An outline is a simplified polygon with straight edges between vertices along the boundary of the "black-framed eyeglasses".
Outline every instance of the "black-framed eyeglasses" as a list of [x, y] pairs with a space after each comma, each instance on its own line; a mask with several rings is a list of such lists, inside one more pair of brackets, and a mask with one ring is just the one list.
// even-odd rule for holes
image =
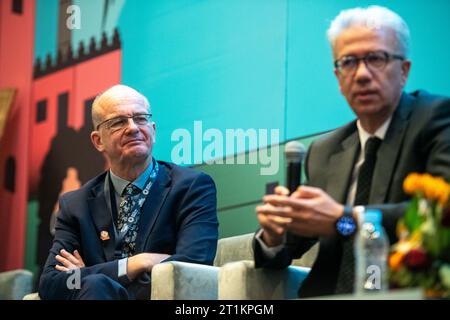
[[334, 65], [340, 74], [346, 76], [354, 73], [357, 68], [358, 68], [360, 61], [364, 62], [366, 67], [371, 70], [376, 70], [380, 71], [384, 69], [389, 62], [390, 61], [395, 59], [403, 61], [405, 60], [405, 57], [397, 54], [391, 54], [387, 52], [383, 51], [373, 51], [375, 52], [370, 52], [363, 57], [359, 57], [351, 55], [345, 56], [335, 61]]
[[132, 119], [134, 123], [138, 126], [145, 126], [149, 124], [152, 116], [152, 114], [135, 114], [131, 116], [120, 116], [109, 119], [104, 120], [104, 121], [97, 125], [96, 130], [99, 130], [100, 126], [104, 125], [106, 128], [113, 131], [125, 128], [128, 125], [130, 117]]

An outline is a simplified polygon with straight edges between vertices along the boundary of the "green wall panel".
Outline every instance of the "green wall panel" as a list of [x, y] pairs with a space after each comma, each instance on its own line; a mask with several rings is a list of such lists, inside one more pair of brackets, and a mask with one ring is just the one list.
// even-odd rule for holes
[[[256, 231], [258, 225], [255, 210], [255, 206], [259, 204], [266, 191], [266, 183], [277, 182], [284, 186], [285, 180], [284, 144], [279, 146], [280, 150], [279, 157], [279, 169], [276, 174], [265, 176], [260, 174], [260, 165], [237, 165], [215, 164], [195, 166], [197, 169], [207, 173], [214, 179], [217, 187], [219, 227], [220, 237], [225, 237], [243, 234]], [[322, 135], [317, 135], [298, 140], [307, 148], [311, 142]]]

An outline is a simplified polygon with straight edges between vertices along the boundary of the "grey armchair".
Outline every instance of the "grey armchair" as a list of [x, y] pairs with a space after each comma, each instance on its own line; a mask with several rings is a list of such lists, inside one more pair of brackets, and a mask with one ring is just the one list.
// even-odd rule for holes
[[281, 270], [255, 269], [254, 265], [254, 261], [244, 260], [245, 261], [232, 262], [225, 265], [219, 270], [219, 285], [218, 298], [221, 300], [250, 300], [293, 299], [297, 298], [297, 293], [300, 286], [303, 281], [309, 273], [310, 268], [294, 266], [290, 266], [286, 269]]
[[[318, 247], [314, 246], [300, 259], [294, 261], [287, 269], [281, 270], [254, 269], [252, 241], [254, 233], [244, 235], [220, 239], [218, 245], [214, 266], [208, 266], [196, 264], [172, 261], [156, 265], [152, 270], [151, 299], [158, 300], [185, 300], [196, 299], [201, 300], [234, 299], [250, 300], [255, 299], [292, 299], [297, 297], [297, 291], [302, 282], [306, 277], [317, 255]], [[38, 293], [28, 294], [24, 299], [32, 300], [39, 299]]]
[[20, 269], [18, 270], [8, 271], [0, 273], [0, 300], [19, 300], [32, 291], [32, 287], [33, 275], [31, 271]]
[[218, 243], [217, 254], [212, 267], [180, 262], [167, 262], [154, 267], [152, 273], [152, 299], [267, 299], [291, 299], [297, 297], [297, 291], [302, 282], [306, 277], [317, 255], [317, 246], [312, 247], [301, 259], [294, 260], [292, 266], [282, 270], [254, 269], [252, 241], [254, 233], [238, 236], [220, 239]]
[[252, 244], [254, 233], [219, 240], [219, 248], [216, 260], [219, 260], [222, 265], [219, 272], [218, 284], [218, 299], [266, 300], [273, 299], [292, 299], [297, 298], [298, 289], [308, 274], [311, 267], [317, 255], [318, 246], [315, 246], [300, 259], [293, 261], [291, 266], [282, 270], [255, 269], [253, 258], [253, 249]]

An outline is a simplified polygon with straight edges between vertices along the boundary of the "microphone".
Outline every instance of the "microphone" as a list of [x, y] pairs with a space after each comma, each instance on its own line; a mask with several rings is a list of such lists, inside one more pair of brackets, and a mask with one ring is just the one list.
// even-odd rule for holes
[[304, 160], [306, 153], [306, 149], [303, 144], [297, 141], [291, 141], [285, 144], [285, 156], [287, 168], [286, 175], [286, 186], [291, 193], [295, 191], [301, 182], [301, 175], [302, 161]]

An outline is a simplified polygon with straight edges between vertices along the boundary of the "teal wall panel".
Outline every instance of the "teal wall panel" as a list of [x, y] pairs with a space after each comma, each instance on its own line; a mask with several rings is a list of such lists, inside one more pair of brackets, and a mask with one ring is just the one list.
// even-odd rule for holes
[[450, 1], [446, 0], [420, 1], [415, 1], [405, 2], [396, 0], [394, 9], [398, 7], [398, 11], [402, 15], [409, 25], [411, 33], [411, 54], [412, 66], [410, 76], [407, 85], [407, 90], [411, 90], [423, 89], [438, 94], [450, 96], [450, 60], [447, 55], [450, 50], [449, 32], [450, 28]]
[[36, 3], [35, 28], [34, 57], [36, 58], [40, 57], [42, 61], [46, 56], [49, 53], [52, 57], [56, 57], [57, 47], [58, 25], [58, 20], [59, 0], [37, 0]]
[[[354, 116], [343, 97], [339, 93], [337, 81], [334, 77], [331, 50], [326, 37], [326, 32], [332, 19], [342, 10], [358, 6], [364, 7], [374, 4], [373, 1], [359, 0], [343, 0], [338, 2], [309, 0], [289, 0], [288, 5], [288, 36], [286, 98], [287, 104], [285, 136], [289, 139], [335, 128], [351, 120]], [[418, 0], [407, 1], [399, 0], [390, 1], [380, 0], [376, 4], [388, 7], [402, 16], [410, 28], [412, 41], [411, 51], [412, 67], [409, 80], [406, 87], [406, 91], [421, 89], [445, 95], [450, 95], [450, 61], [447, 57], [450, 46], [448, 39], [448, 30], [450, 30], [450, 2], [446, 0], [438, 0], [434, 1]]]
[[224, 132], [226, 128], [256, 128], [279, 129], [282, 139], [284, 123], [285, 43], [286, 36], [285, 31], [286, 1], [235, 0], [189, 1], [171, 1], [127, 2], [123, 10], [119, 24], [123, 39], [123, 82], [139, 89], [148, 96], [153, 107], [157, 129], [157, 144], [154, 152], [159, 158], [168, 160], [175, 142], [170, 143], [172, 132], [178, 128], [185, 128], [192, 132], [194, 120], [202, 120], [204, 128], [216, 128]]
[[[216, 183], [217, 191], [217, 196], [219, 227], [219, 234], [220, 238], [243, 234], [253, 232], [257, 229], [258, 225], [255, 211], [255, 207], [259, 204], [266, 191], [266, 184], [275, 182], [281, 185], [285, 184], [286, 165], [284, 159], [284, 150], [285, 144], [279, 145], [278, 169], [274, 175], [261, 175], [260, 171], [261, 165], [236, 165], [216, 164], [196, 166], [196, 169], [200, 170], [210, 175]], [[318, 135], [297, 140], [307, 148], [316, 139], [323, 135]], [[245, 154], [250, 157], [253, 152], [250, 152]], [[301, 176], [305, 181], [305, 174]]]
[[[105, 32], [110, 40], [113, 30], [117, 27], [117, 22], [120, 16], [122, 8], [126, 0], [111, 0], [107, 1], [91, 0], [73, 0], [71, 4], [79, 6], [81, 14], [81, 28], [72, 30], [71, 40], [73, 48], [77, 48], [82, 40], [86, 45], [90, 40], [93, 36], [98, 42], [101, 38], [102, 32]], [[106, 8], [106, 1], [108, 5]]]

